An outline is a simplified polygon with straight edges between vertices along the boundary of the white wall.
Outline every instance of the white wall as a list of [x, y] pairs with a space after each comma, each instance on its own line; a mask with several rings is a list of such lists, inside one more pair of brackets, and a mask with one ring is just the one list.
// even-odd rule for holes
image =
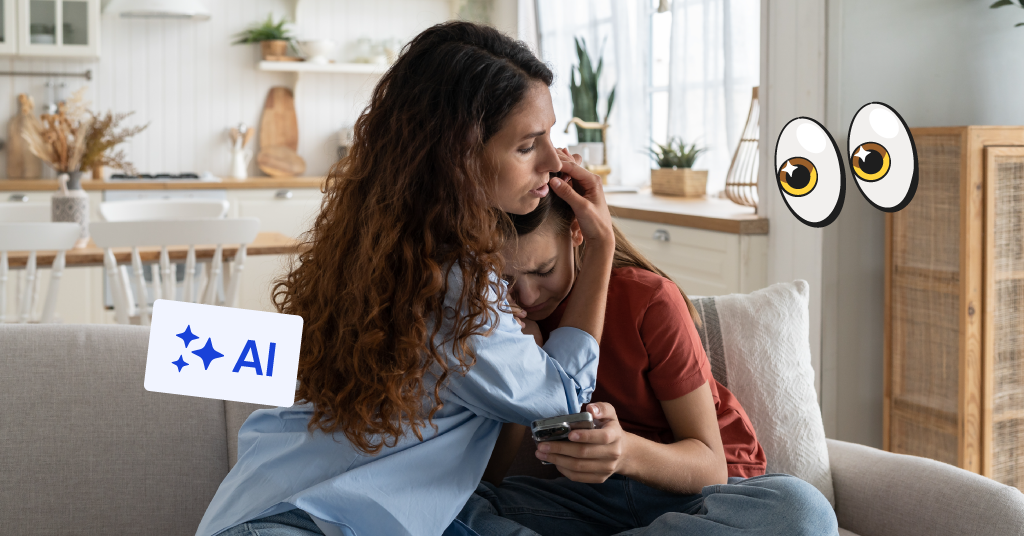
[[[991, 2], [964, 2], [960, 0], [828, 0], [828, 100], [826, 125], [843, 149], [850, 120], [859, 107], [871, 101], [882, 101], [896, 108], [911, 127], [965, 125], [969, 124], [1024, 125], [1024, 71], [1021, 58], [1024, 28], [1013, 28], [1014, 23], [1024, 22], [1024, 10], [1013, 6], [994, 10], [987, 7]], [[824, 414], [834, 416], [830, 437], [880, 447], [882, 434], [884, 256], [884, 215], [867, 204], [853, 184], [848, 184], [846, 201], [841, 216], [824, 232], [824, 279], [835, 283], [834, 303], [825, 303], [825, 308], [835, 311], [834, 332], [825, 327], [825, 355]]]
[[[67, 78], [66, 96], [82, 84], [89, 84], [88, 98], [96, 110], [135, 111], [131, 123], [151, 123], [149, 128], [124, 147], [131, 161], [143, 172], [210, 171], [220, 176], [229, 173], [227, 129], [241, 122], [258, 127], [265, 95], [272, 86], [293, 84], [293, 74], [257, 71], [258, 45], [230, 45], [234, 34], [271, 13], [292, 19], [294, 0], [204, 0], [213, 15], [209, 21], [129, 20], [103, 14], [100, 61], [0, 58], [0, 70], [77, 72], [92, 69], [94, 77], [90, 83], [80, 78]], [[406, 41], [426, 27], [450, 18], [449, 0], [306, 0], [300, 3], [296, 35], [308, 38], [329, 38], [342, 45], [362, 37], [377, 39], [396, 37]], [[364, 106], [377, 77], [345, 74], [303, 74], [295, 95], [299, 130], [299, 153], [307, 162], [306, 176], [324, 175], [335, 159], [336, 133], [344, 125], [353, 123]], [[17, 112], [17, 94], [30, 93], [40, 106], [48, 100], [44, 78], [0, 77], [0, 118], [10, 118]], [[6, 152], [0, 151], [0, 177], [6, 173]], [[260, 175], [253, 162], [249, 174]], [[250, 148], [259, 149], [256, 140]]]
[[759, 92], [761, 129], [759, 191], [760, 206], [757, 211], [768, 218], [770, 224], [768, 252], [768, 283], [787, 282], [799, 279], [806, 280], [810, 287], [810, 345], [818, 392], [822, 392], [821, 328], [822, 308], [822, 231], [803, 225], [791, 214], [780, 196], [774, 177], [774, 158], [775, 142], [783, 126], [794, 117], [803, 116], [822, 119], [825, 109], [825, 6], [818, 0], [761, 0], [761, 83]]

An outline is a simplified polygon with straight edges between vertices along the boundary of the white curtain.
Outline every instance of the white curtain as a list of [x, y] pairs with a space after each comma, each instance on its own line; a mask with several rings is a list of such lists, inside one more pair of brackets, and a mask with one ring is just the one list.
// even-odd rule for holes
[[695, 168], [709, 170], [707, 192], [714, 195], [723, 190], [728, 169], [747, 117], [753, 87], [759, 84], [759, 58], [760, 0], [673, 0], [670, 69], [668, 135], [681, 137], [686, 143], [696, 142], [709, 150], [696, 162]]
[[[649, 27], [649, 0], [536, 0], [536, 19], [538, 23], [541, 58], [554, 70], [555, 80], [551, 90], [557, 121], [551, 137], [557, 147], [576, 144], [575, 126], [567, 134], [563, 132], [572, 115], [572, 105], [569, 88], [572, 67], [578, 63], [574, 37], [584, 38], [596, 67], [597, 56], [603, 54], [604, 66], [599, 85], [598, 115], [603, 119], [606, 107], [605, 100], [612, 87], [616, 87], [616, 97], [609, 121], [608, 140], [608, 165], [613, 169], [608, 182], [613, 185], [643, 185], [649, 183], [650, 161], [645, 151], [650, 139], [650, 109], [647, 85], [650, 78]], [[533, 6], [521, 7], [533, 0], [520, 0], [521, 11]]]

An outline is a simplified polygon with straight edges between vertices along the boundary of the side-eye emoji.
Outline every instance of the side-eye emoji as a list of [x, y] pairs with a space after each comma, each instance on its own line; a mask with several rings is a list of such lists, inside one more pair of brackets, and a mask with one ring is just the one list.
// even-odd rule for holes
[[872, 206], [886, 212], [896, 212], [907, 206], [915, 195], [918, 182], [918, 162], [915, 144], [906, 123], [896, 111], [884, 103], [874, 102], [865, 105], [858, 111], [851, 123], [848, 136], [849, 163], [858, 188]]
[[[842, 157], [834, 139], [820, 123], [808, 117], [798, 117], [786, 124], [777, 140], [775, 157], [776, 177], [780, 192], [790, 211], [805, 225], [821, 228], [828, 225], [836, 219], [843, 206], [845, 195], [845, 176]], [[852, 120], [847, 139], [850, 168], [858, 188], [872, 206], [886, 212], [896, 212], [906, 207], [914, 197], [918, 182], [918, 162], [915, 144], [905, 121], [892, 107], [880, 102], [872, 102], [861, 107]]]
[[842, 208], [845, 196], [845, 175], [842, 164], [842, 157], [836, 142], [821, 124], [811, 118], [800, 117], [792, 120], [784, 127], [778, 139], [775, 156], [776, 177], [779, 189], [789, 209], [802, 223], [814, 227], [823, 227], [835, 220]]

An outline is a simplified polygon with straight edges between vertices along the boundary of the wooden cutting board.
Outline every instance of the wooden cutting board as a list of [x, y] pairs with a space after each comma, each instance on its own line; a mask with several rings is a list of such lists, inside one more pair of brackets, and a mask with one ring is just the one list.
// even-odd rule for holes
[[28, 121], [28, 117], [33, 113], [34, 103], [25, 93], [18, 96], [19, 102], [19, 113], [9, 122], [7, 146], [7, 178], [40, 178], [42, 174], [41, 160], [30, 152], [28, 144], [21, 135], [24, 124]]
[[286, 87], [272, 87], [268, 93], [264, 105], [260, 126], [260, 149], [278, 146], [286, 147], [296, 152], [298, 148], [298, 137], [297, 120], [292, 90]]
[[296, 177], [301, 175], [305, 171], [306, 167], [304, 160], [292, 149], [282, 146], [262, 147], [257, 157], [257, 165], [263, 172], [274, 177]]

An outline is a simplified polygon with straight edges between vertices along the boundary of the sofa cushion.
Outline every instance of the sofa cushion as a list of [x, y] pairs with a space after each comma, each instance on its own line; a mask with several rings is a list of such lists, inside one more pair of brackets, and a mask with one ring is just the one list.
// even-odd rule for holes
[[0, 516], [5, 534], [33, 535], [54, 534], [193, 534], [216, 490], [228, 470], [223, 401], [148, 392], [143, 387], [149, 328], [133, 326], [79, 325], [0, 325], [0, 361], [4, 367], [0, 377], [0, 452]]
[[712, 366], [713, 375], [735, 395], [749, 416], [767, 458], [767, 473], [788, 473], [809, 482], [821, 491], [834, 507], [835, 502], [823, 424], [815, 390], [809, 340], [808, 285], [805, 281], [779, 283], [751, 293], [692, 299], [703, 321], [698, 331]]

